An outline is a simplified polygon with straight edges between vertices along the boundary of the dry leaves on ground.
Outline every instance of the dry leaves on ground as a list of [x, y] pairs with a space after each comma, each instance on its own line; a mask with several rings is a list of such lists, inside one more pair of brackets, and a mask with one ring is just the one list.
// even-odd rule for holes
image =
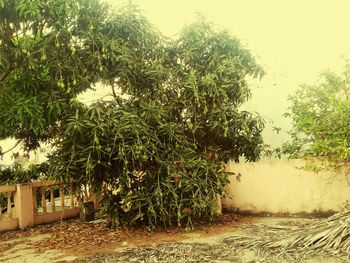
[[[84, 223], [77, 219], [62, 221], [44, 225], [40, 225], [33, 228], [23, 230], [11, 231], [0, 234], [1, 241], [18, 239], [45, 234], [50, 234], [49, 236], [37, 241], [28, 241], [37, 253], [42, 253], [47, 250], [55, 249], [60, 250], [64, 250], [79, 256], [84, 257], [100, 253], [111, 251], [118, 247], [122, 247], [123, 242], [131, 243], [138, 246], [149, 245], [153, 243], [174, 242], [180, 239], [181, 234], [186, 233], [185, 227], [169, 228], [158, 228], [152, 232], [146, 227], [122, 227], [118, 230], [113, 230], [106, 227], [106, 223], [101, 222], [99, 223]], [[237, 216], [228, 214], [216, 219], [215, 223], [211, 223], [204, 221], [196, 224], [195, 228], [196, 232], [213, 233], [221, 227], [238, 220]], [[3, 246], [4, 251], [10, 248]]]

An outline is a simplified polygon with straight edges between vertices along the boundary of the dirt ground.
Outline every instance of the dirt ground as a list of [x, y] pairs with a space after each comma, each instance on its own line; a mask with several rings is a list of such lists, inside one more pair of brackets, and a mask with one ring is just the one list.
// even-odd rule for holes
[[[98, 220], [93, 223], [83, 223], [78, 220], [70, 220], [39, 226], [25, 230], [13, 231], [0, 234], [0, 262], [31, 262], [35, 263], [48, 262], [238, 262], [252, 263], [257, 262], [301, 262], [290, 260], [282, 260], [272, 255], [259, 253], [248, 249], [242, 249], [227, 241], [230, 236], [248, 233], [250, 225], [261, 225], [296, 224], [310, 219], [290, 218], [256, 217], [237, 217], [233, 215], [226, 215], [214, 224], [206, 222], [196, 225], [195, 230], [190, 232], [184, 228], [162, 229], [150, 231], [146, 228], [124, 228], [117, 230], [107, 229], [103, 220]], [[304, 261], [308, 263], [333, 263], [344, 262], [337, 258], [316, 255]]]

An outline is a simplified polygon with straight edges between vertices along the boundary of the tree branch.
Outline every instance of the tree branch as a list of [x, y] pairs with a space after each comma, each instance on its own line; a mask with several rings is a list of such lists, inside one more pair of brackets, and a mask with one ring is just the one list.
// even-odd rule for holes
[[4, 155], [9, 152], [13, 150], [15, 148], [20, 144], [20, 141], [17, 141], [15, 145], [11, 148], [4, 152], [3, 153], [0, 149], [0, 156]]
[[114, 98], [117, 98], [116, 91], [115, 93], [114, 81], [112, 81], [111, 85], [112, 91], [112, 95], [113, 93]]
[[13, 69], [9, 69], [9, 70], [1, 75], [0, 79], [0, 83], [4, 81], [8, 76], [11, 72], [12, 70]]

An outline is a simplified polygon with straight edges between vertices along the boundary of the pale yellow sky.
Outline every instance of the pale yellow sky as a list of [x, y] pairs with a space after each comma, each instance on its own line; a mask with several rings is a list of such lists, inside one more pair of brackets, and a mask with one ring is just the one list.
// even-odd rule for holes
[[[273, 0], [236, 0], [231, 1], [225, 0], [208, 1], [190, 0], [165, 1], [147, 0], [134, 0], [138, 4], [152, 23], [166, 35], [171, 36], [179, 32], [184, 25], [193, 21], [196, 12], [199, 12], [221, 27], [228, 29], [252, 50], [256, 54], [261, 57], [262, 62], [272, 74], [281, 74], [292, 73], [306, 80], [313, 79], [318, 72], [326, 67], [338, 65], [340, 55], [349, 54], [350, 37], [347, 33], [350, 22], [349, 12], [350, 8], [350, 1], [328, 0], [320, 1], [307, 0], [301, 1], [295, 0], [291, 1]], [[121, 1], [110, 0], [115, 5]]]
[[[287, 99], [288, 94], [293, 93], [300, 83], [316, 81], [319, 73], [326, 69], [340, 71], [344, 63], [343, 57], [350, 58], [350, 36], [349, 32], [350, 20], [350, 0], [344, 0], [258, 0], [218, 0], [212, 1], [206, 0], [178, 0], [174, 1], [166, 0], [134, 0], [133, 2], [140, 6], [147, 18], [164, 34], [168, 36], [175, 36], [184, 25], [188, 24], [196, 18], [196, 13], [199, 12], [220, 27], [230, 30], [232, 34], [236, 36], [259, 58], [259, 62], [263, 65], [267, 73], [261, 82], [250, 82], [253, 89], [253, 99], [245, 106], [250, 110], [259, 112], [267, 121], [267, 127], [264, 133], [264, 138], [266, 142], [277, 146], [287, 138], [283, 135], [275, 135], [271, 130], [272, 125], [286, 129], [290, 126], [289, 121], [281, 116], [288, 106]], [[86, 101], [93, 100], [104, 94], [107, 90], [98, 90], [84, 96]], [[124, 2], [117, 0], [104, 0], [116, 6]], [[0, 144], [6, 149], [8, 145]]]

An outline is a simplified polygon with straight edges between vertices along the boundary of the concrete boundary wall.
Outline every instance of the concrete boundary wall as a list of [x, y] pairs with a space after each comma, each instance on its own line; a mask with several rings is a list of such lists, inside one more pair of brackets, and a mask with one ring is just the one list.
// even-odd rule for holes
[[263, 161], [251, 163], [231, 163], [226, 167], [227, 171], [236, 173], [229, 177], [230, 182], [227, 188], [228, 196], [222, 200], [223, 209], [234, 211], [253, 213], [295, 214], [333, 213], [342, 209], [350, 199], [350, 174], [348, 179], [346, 173], [346, 168], [339, 172], [327, 171], [314, 172], [311, 168], [321, 166], [321, 161], [295, 159], [297, 160], [281, 160]]
[[18, 219], [16, 217], [15, 219], [11, 219], [4, 221], [0, 221], [0, 232], [12, 230], [18, 229], [19, 227]]
[[64, 209], [60, 211], [51, 212], [51, 213], [42, 214], [34, 215], [34, 225], [38, 225], [52, 222], [61, 220], [62, 219], [67, 219], [69, 218], [76, 217], [79, 215], [80, 209], [79, 207], [73, 207], [75, 208], [68, 209]]

